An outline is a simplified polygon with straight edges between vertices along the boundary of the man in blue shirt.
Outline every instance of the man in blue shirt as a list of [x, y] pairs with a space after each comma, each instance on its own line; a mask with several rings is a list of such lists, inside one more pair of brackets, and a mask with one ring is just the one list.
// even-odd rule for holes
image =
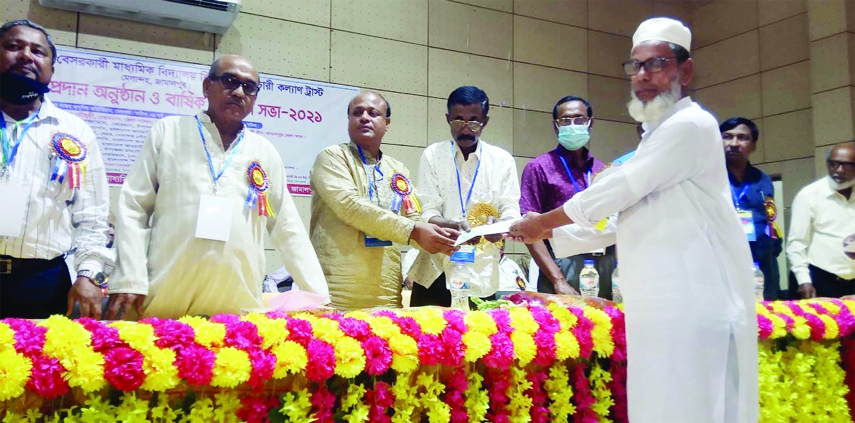
[[733, 201], [749, 241], [754, 262], [758, 263], [765, 277], [764, 300], [777, 300], [780, 292], [779, 273], [777, 257], [782, 250], [782, 236], [774, 224], [777, 217], [772, 180], [767, 174], [750, 164], [749, 157], [755, 151], [759, 136], [758, 128], [751, 120], [741, 117], [734, 117], [723, 122], [720, 126]]

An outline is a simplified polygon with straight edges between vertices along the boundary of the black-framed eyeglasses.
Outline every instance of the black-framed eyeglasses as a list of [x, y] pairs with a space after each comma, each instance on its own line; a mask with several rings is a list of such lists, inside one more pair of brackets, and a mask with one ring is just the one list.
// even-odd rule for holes
[[581, 125], [586, 125], [590, 122], [590, 118], [586, 116], [582, 116], [578, 117], [562, 117], [555, 120], [555, 121], [558, 126]]
[[644, 61], [634, 60], [630, 60], [623, 63], [625, 73], [629, 76], [633, 76], [639, 73], [642, 67], [644, 68], [647, 73], [654, 73], [661, 72], [669, 61], [678, 59], [675, 57], [667, 58], [655, 57]]
[[451, 120], [450, 123], [451, 128], [457, 131], [462, 130], [465, 125], [472, 131], [478, 131], [483, 125], [483, 123], [478, 121]]
[[226, 89], [231, 91], [236, 90], [239, 86], [243, 88], [244, 95], [253, 96], [258, 95], [259, 87], [255, 82], [244, 82], [230, 74], [226, 73], [218, 76], [209, 76], [209, 79], [213, 81], [218, 81]]
[[855, 162], [830, 160], [827, 160], [826, 163], [828, 169], [833, 170], [838, 168], [842, 166], [844, 170], [850, 172], [855, 171]]

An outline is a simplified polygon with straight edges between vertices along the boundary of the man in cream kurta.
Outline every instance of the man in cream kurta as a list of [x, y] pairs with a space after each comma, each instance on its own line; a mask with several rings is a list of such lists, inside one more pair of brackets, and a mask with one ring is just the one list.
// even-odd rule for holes
[[[383, 307], [401, 307], [401, 245], [411, 244], [432, 253], [451, 251], [458, 232], [418, 221], [419, 210], [392, 189], [393, 182], [400, 188], [411, 184], [409, 170], [399, 161], [381, 152], [380, 147], [392, 114], [388, 102], [379, 95], [370, 91], [358, 94], [348, 106], [348, 132], [352, 142], [328, 147], [319, 154], [311, 171], [312, 202], [311, 239], [316, 250], [330, 289], [332, 305], [340, 309]], [[401, 200], [399, 210], [393, 210], [392, 204]]]
[[[283, 164], [276, 150], [268, 140], [243, 128], [241, 121], [252, 109], [257, 91], [258, 74], [247, 59], [235, 56], [225, 56], [213, 64], [204, 86], [210, 108], [193, 116], [175, 116], [162, 119], [154, 125], [120, 192], [116, 240], [119, 258], [116, 273], [110, 282], [111, 305], [108, 309], [108, 319], [122, 307], [133, 305], [141, 311], [141, 296], [145, 296], [144, 315], [171, 318], [192, 314], [239, 313], [244, 308], [262, 307], [262, 283], [265, 268], [264, 237], [265, 230], [300, 289], [327, 295], [328, 291], [321, 268], [287, 187]], [[218, 213], [224, 217], [220, 224], [229, 226], [227, 241], [198, 238], [196, 231], [201, 199], [204, 195], [228, 200]], [[251, 162], [258, 162], [268, 177], [269, 216], [260, 216], [257, 207], [249, 208], [244, 204], [251, 186], [246, 172]], [[215, 176], [221, 169], [222, 173], [215, 184]]]
[[531, 214], [511, 228], [510, 236], [529, 241], [551, 235], [551, 229], [571, 222], [588, 227], [618, 211], [617, 238], [626, 316], [629, 418], [634, 423], [689, 422], [741, 423], [758, 421], [757, 324], [754, 304], [750, 250], [732, 203], [720, 135], [715, 118], [680, 92], [690, 82], [693, 68], [688, 51], [691, 35], [681, 23], [667, 18], [656, 18], [643, 22], [633, 38], [632, 60], [625, 65], [633, 86], [630, 114], [645, 125], [645, 134], [634, 157], [555, 211], [543, 215]]

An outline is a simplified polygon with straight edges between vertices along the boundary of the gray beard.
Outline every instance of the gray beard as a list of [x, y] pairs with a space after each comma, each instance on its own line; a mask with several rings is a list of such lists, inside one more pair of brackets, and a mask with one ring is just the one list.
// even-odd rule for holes
[[645, 103], [636, 96], [631, 89], [631, 99], [627, 105], [628, 111], [631, 117], [639, 122], [649, 122], [661, 120], [681, 98], [682, 94], [682, 90], [680, 85], [676, 78], [670, 86], [670, 91], [657, 95], [654, 99]]
[[849, 181], [841, 183], [837, 183], [837, 182], [830, 178], [829, 177], [830, 184], [833, 189], [837, 191], [840, 191], [845, 190], [851, 188], [855, 185], [855, 179], [853, 179]]

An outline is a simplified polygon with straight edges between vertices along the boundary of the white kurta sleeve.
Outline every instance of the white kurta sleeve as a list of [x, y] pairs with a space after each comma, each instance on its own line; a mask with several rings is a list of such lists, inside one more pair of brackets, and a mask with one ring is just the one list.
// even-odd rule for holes
[[595, 228], [586, 228], [576, 224], [567, 225], [554, 229], [552, 238], [550, 244], [556, 257], [568, 257], [587, 253], [594, 250], [606, 248], [616, 243], [617, 216], [616, 214], [609, 217], [605, 226], [602, 231]]
[[121, 188], [116, 216], [116, 226], [115, 243], [118, 257], [116, 271], [109, 282], [108, 293], [113, 294], [126, 293], [148, 295], [149, 286], [147, 245], [151, 229], [149, 222], [154, 210], [159, 185], [157, 171], [158, 157], [164, 134], [164, 125], [162, 121], [153, 126]]
[[99, 145], [93, 132], [86, 125], [86, 132], [82, 137], [87, 147], [87, 163], [84, 182], [81, 188], [75, 191], [74, 199], [70, 209], [72, 225], [75, 229], [75, 241], [78, 250], [74, 253], [76, 270], [90, 270], [94, 272], [102, 272], [106, 266], [113, 266], [115, 259], [112, 249], [107, 248], [108, 239], [109, 193], [104, 165]]
[[799, 284], [811, 283], [808, 258], [808, 247], [810, 244], [812, 236], [813, 216], [813, 211], [809, 201], [807, 190], [802, 189], [793, 200], [791, 212], [792, 214], [787, 242], [786, 254], [791, 264], [791, 269], [795, 276]]
[[633, 158], [599, 181], [566, 202], [563, 208], [568, 217], [576, 223], [584, 227], [591, 227], [604, 218], [618, 212], [622, 211], [635, 204], [650, 193], [678, 184], [703, 170], [705, 165], [703, 158], [712, 152], [712, 144], [703, 138], [716, 136], [713, 132], [708, 134], [693, 121], [676, 116], [659, 126]]
[[272, 156], [273, 164], [268, 174], [272, 188], [270, 202], [276, 216], [267, 217], [267, 229], [270, 235], [271, 242], [280, 254], [286, 267], [300, 290], [312, 292], [323, 295], [329, 295], [329, 289], [322, 269], [305, 227], [301, 219], [287, 187], [287, 182], [284, 170], [284, 166], [278, 156]]
[[509, 154], [506, 161], [505, 159], [500, 167], [502, 174], [501, 184], [499, 188], [499, 210], [500, 218], [504, 220], [518, 218], [520, 217], [520, 202], [521, 192], [515, 163]]
[[442, 217], [444, 209], [444, 202], [442, 197], [439, 192], [438, 183], [438, 179], [428, 154], [429, 149], [425, 149], [422, 154], [420, 160], [418, 174], [418, 179], [416, 183], [417, 193], [418, 199], [422, 206], [422, 221], [427, 222], [432, 218], [437, 216]]

